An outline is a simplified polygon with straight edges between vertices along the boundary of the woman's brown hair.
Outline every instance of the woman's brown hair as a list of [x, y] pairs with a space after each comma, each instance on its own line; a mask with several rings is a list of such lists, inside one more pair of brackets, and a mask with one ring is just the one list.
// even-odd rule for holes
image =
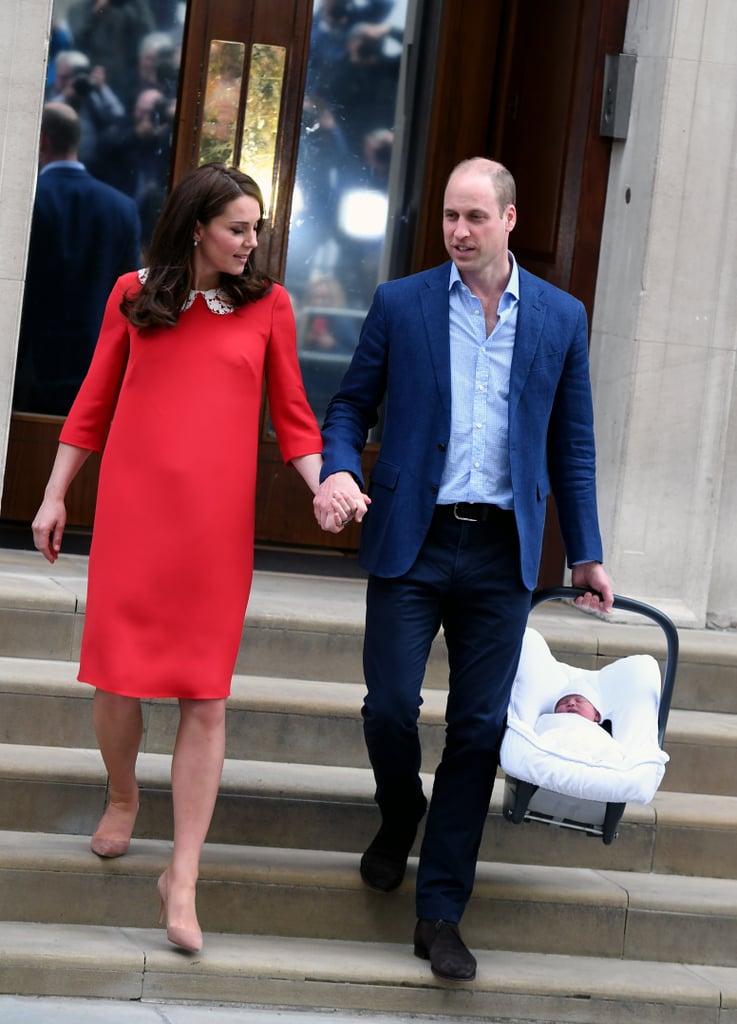
[[[257, 184], [249, 175], [222, 164], [212, 163], [201, 166], [182, 179], [170, 194], [155, 228], [149, 251], [147, 279], [133, 298], [126, 296], [121, 304], [121, 310], [134, 326], [140, 328], [175, 325], [193, 286], [193, 269], [192, 264], [193, 238], [197, 223], [206, 224], [221, 213], [229, 203], [243, 195], [256, 199], [263, 219], [263, 197]], [[235, 308], [257, 300], [271, 291], [271, 280], [252, 266], [252, 255], [241, 275], [221, 274], [219, 289]], [[261, 218], [256, 228], [258, 233], [262, 224]]]

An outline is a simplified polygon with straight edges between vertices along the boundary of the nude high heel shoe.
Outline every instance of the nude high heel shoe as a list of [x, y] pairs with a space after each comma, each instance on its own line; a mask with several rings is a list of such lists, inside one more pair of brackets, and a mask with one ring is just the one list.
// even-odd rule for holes
[[174, 945], [193, 953], [197, 953], [201, 951], [203, 944], [202, 931], [198, 928], [194, 929], [172, 926], [168, 921], [168, 882], [167, 871], [164, 871], [157, 881], [157, 888], [160, 900], [160, 906], [158, 920], [159, 926], [166, 918], [166, 929], [167, 939]]
[[127, 813], [109, 804], [104, 813], [95, 832], [91, 838], [90, 845], [91, 850], [100, 857], [110, 859], [122, 856], [128, 851], [138, 811], [138, 804], [133, 813]]

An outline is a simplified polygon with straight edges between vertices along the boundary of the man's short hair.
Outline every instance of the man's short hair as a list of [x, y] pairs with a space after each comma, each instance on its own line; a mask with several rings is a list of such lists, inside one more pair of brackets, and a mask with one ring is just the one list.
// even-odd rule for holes
[[514, 178], [507, 168], [499, 162], [483, 157], [474, 157], [461, 161], [453, 170], [450, 176], [463, 169], [474, 169], [487, 174], [492, 182], [497, 198], [500, 215], [503, 215], [507, 207], [511, 205], [516, 206], [516, 186]]
[[44, 105], [41, 122], [41, 132], [45, 135], [54, 154], [61, 156], [75, 154], [79, 146], [81, 135], [81, 123], [76, 111], [69, 105], [57, 102], [49, 102]]

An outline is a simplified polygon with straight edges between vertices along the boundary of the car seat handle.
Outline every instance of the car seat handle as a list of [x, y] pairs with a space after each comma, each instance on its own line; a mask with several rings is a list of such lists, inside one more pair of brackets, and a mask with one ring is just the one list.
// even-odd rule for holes
[[[677, 630], [671, 619], [662, 611], [644, 602], [614, 594], [613, 608], [642, 615], [650, 619], [660, 626], [665, 635], [667, 650], [662, 682], [658, 718], [658, 735], [659, 743], [662, 747], [671, 704], [677, 666], [679, 647], [679, 639]], [[531, 601], [532, 608], [548, 600], [572, 600], [591, 591], [580, 588], [560, 586], [537, 590], [533, 593]]]

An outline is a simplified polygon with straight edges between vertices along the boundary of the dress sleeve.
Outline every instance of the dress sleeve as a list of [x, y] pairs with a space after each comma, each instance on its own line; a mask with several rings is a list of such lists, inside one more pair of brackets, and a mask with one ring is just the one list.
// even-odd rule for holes
[[108, 299], [100, 331], [89, 369], [62, 429], [60, 437], [61, 442], [90, 451], [101, 451], [104, 445], [117, 402], [128, 359], [130, 343], [130, 323], [123, 315], [119, 308], [127, 286], [136, 278], [129, 274], [118, 280]]
[[281, 286], [274, 284], [276, 294], [272, 310], [271, 334], [267, 348], [265, 371], [269, 409], [283, 460], [287, 463], [296, 457], [322, 452], [322, 439], [317, 422], [307, 399], [301, 375], [297, 353], [295, 318], [286, 292]]

